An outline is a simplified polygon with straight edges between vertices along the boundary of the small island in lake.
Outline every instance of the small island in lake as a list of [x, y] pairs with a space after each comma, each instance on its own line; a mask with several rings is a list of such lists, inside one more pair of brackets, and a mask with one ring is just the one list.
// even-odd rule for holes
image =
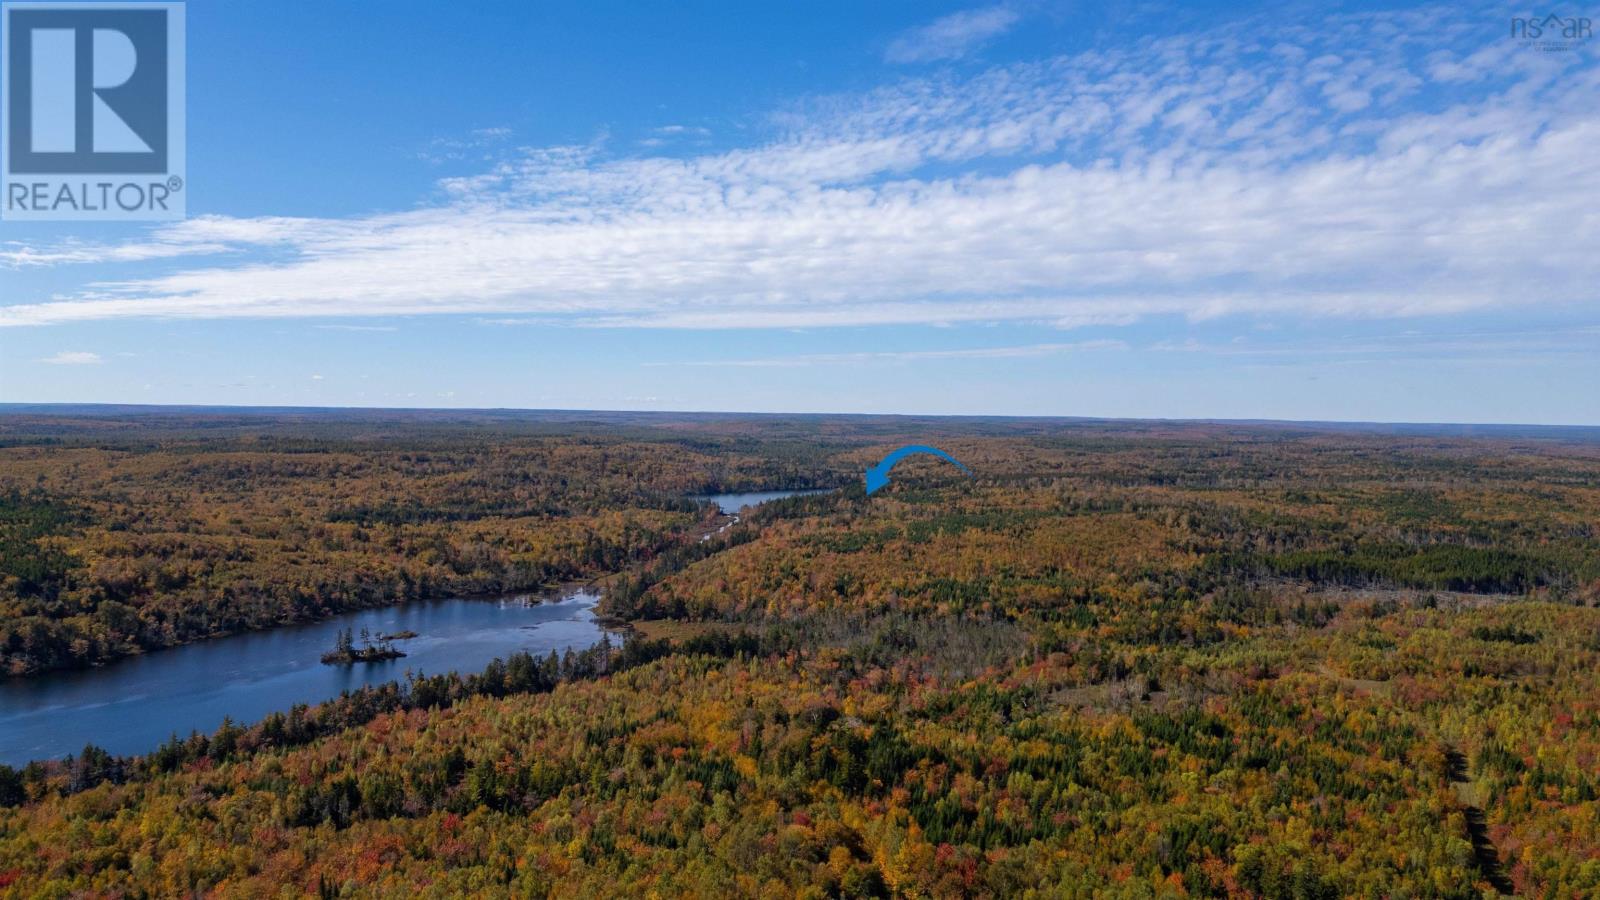
[[408, 629], [397, 632], [379, 635], [379, 641], [407, 640], [419, 637], [418, 632]]
[[357, 648], [352, 630], [347, 628], [339, 633], [335, 648], [321, 657], [322, 663], [332, 665], [362, 662], [374, 662], [404, 657], [405, 653], [393, 647], [388, 636], [381, 636], [375, 643], [366, 627], [361, 631], [361, 646]]

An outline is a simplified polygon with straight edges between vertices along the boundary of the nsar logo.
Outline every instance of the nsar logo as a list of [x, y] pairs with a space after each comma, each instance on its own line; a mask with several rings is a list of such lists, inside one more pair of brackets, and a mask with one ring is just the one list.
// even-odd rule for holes
[[1593, 24], [1591, 18], [1578, 16], [1562, 16], [1553, 14], [1542, 17], [1516, 17], [1511, 19], [1511, 37], [1537, 50], [1554, 52], [1575, 50], [1579, 44], [1593, 37]]
[[182, 217], [185, 209], [184, 98], [184, 6], [180, 3], [7, 2], [0, 5], [0, 77], [4, 111], [0, 116], [3, 186], [0, 216], [7, 219], [170, 219]]

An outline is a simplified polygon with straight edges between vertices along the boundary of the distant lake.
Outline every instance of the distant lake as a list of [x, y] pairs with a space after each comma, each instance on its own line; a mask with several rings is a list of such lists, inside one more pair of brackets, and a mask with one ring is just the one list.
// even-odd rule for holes
[[724, 514], [735, 514], [745, 507], [753, 506], [773, 500], [794, 496], [827, 493], [830, 489], [807, 489], [805, 490], [795, 490], [717, 494], [696, 496], [692, 499], [708, 501], [716, 503]]
[[[325, 621], [218, 638], [120, 660], [100, 668], [0, 680], [0, 763], [18, 766], [32, 760], [75, 754], [91, 742], [117, 755], [150, 752], [172, 734], [210, 733], [228, 716], [243, 725], [300, 702], [313, 704], [335, 698], [343, 691], [403, 679], [407, 670], [433, 675], [451, 671], [478, 672], [491, 660], [526, 650], [537, 655], [588, 648], [602, 638], [592, 612], [599, 595], [580, 590], [546, 602], [527, 595], [494, 600], [458, 599], [419, 601], [336, 616]], [[320, 656], [332, 647], [340, 630], [378, 634], [416, 631], [419, 637], [394, 643], [407, 657], [378, 663], [335, 666], [321, 664]]]

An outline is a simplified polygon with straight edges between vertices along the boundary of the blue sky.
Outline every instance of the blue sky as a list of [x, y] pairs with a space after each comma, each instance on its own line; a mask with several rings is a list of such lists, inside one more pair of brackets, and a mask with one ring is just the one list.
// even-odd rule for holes
[[188, 3], [188, 221], [153, 225], [0, 223], [0, 401], [753, 410], [1600, 424], [1600, 69], [1593, 40], [1553, 53], [1510, 37], [1511, 6], [1002, 3], [609, 4], [197, 2]]

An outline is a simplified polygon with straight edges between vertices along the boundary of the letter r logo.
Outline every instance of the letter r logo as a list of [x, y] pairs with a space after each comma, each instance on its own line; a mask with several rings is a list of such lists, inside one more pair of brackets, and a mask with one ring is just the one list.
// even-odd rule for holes
[[165, 173], [168, 167], [168, 9], [126, 4], [95, 8], [45, 4], [7, 5], [6, 33], [9, 172], [26, 174]]
[[[36, 153], [77, 153], [76, 114], [79, 86], [76, 63], [77, 33], [68, 29], [40, 28], [32, 31], [32, 151]], [[115, 96], [113, 89], [126, 85], [137, 68], [137, 50], [126, 33], [98, 27], [92, 30], [92, 62], [88, 84], [92, 109], [90, 150], [95, 153], [150, 153], [154, 151], [112, 107], [106, 98]]]

